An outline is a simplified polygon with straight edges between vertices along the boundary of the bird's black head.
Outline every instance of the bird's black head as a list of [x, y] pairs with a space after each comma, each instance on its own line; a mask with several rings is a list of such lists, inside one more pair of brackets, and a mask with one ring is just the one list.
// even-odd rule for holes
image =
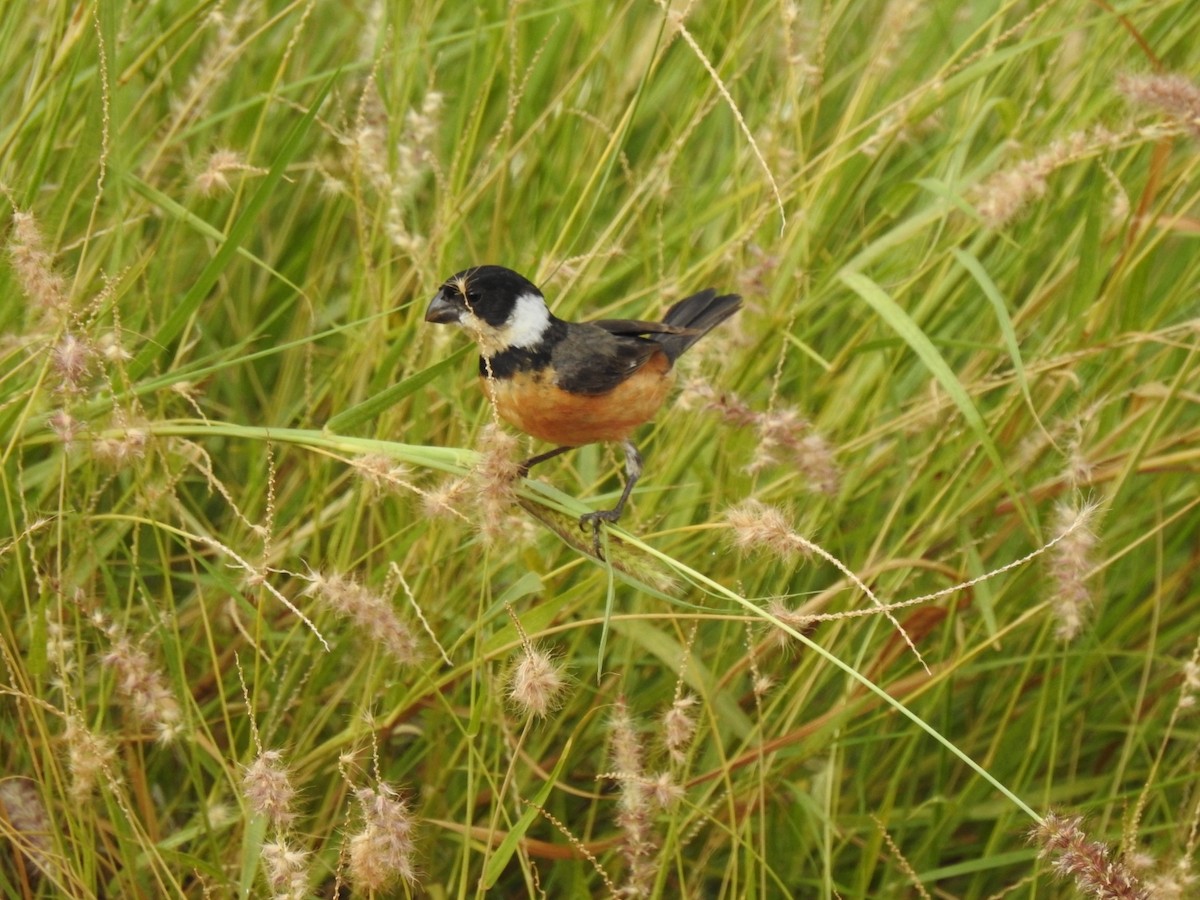
[[510, 269], [494, 265], [484, 265], [463, 270], [446, 280], [432, 300], [425, 314], [425, 321], [441, 324], [459, 324], [476, 340], [486, 357], [511, 348], [534, 346], [543, 336], [553, 320], [540, 291], [532, 282]]
[[459, 322], [463, 313], [468, 311], [493, 328], [501, 328], [509, 319], [520, 296], [534, 295], [541, 300], [542, 294], [534, 284], [513, 270], [498, 265], [485, 265], [464, 269], [446, 280], [431, 303], [426, 315], [426, 321], [438, 323]]

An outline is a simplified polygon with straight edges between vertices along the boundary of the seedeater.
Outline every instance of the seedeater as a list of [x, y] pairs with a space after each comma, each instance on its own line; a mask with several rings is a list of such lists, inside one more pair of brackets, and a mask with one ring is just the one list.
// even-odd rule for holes
[[556, 446], [521, 463], [522, 476], [533, 466], [575, 448], [597, 442], [619, 442], [624, 450], [627, 479], [616, 506], [582, 515], [580, 528], [592, 527], [595, 554], [602, 559], [599, 541], [600, 522], [616, 523], [642, 471], [642, 459], [630, 436], [636, 427], [652, 419], [666, 399], [673, 381], [673, 366], [678, 357], [714, 327], [741, 309], [741, 299], [737, 294], [718, 295], [713, 288], [692, 295], [672, 305], [661, 322], [626, 320], [564, 321], [551, 313], [540, 290], [529, 280], [509, 268], [487, 264], [463, 270], [444, 281], [425, 313], [426, 322], [459, 325], [474, 339], [480, 349], [479, 374], [483, 390], [504, 420], [527, 434]]

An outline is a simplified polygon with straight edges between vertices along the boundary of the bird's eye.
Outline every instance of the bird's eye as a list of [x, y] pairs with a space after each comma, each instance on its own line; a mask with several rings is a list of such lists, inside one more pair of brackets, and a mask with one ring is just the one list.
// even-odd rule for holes
[[479, 295], [477, 291], [472, 290], [468, 290], [465, 295], [467, 300], [471, 302], [475, 302], [479, 299]]

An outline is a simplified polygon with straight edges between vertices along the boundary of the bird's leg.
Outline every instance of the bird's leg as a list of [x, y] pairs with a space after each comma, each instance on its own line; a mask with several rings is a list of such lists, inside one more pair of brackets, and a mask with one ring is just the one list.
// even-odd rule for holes
[[617, 522], [634, 487], [642, 472], [642, 459], [637, 449], [630, 440], [626, 440], [621, 443], [625, 454], [626, 482], [618, 502], [612, 509], [595, 511], [580, 516], [580, 527], [585, 529], [590, 525], [593, 530], [593, 545], [596, 557], [604, 559], [600, 546], [600, 522]]
[[535, 465], [553, 458], [563, 453], [576, 448], [569, 446], [561, 446], [532, 457], [521, 463], [518, 470], [519, 477], [527, 477], [530, 468]]

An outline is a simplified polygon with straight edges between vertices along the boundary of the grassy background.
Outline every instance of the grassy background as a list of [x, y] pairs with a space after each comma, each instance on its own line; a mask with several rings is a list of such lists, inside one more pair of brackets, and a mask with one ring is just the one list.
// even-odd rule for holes
[[[9, 5], [0, 15], [0, 184], [8, 254], [0, 266], [0, 588], [3, 896], [369, 896], [588, 896], [620, 891], [669, 897], [1073, 897], [1025, 838], [1037, 814], [1076, 814], [1165, 897], [1184, 880], [1197, 845], [1196, 717], [1200, 463], [1200, 156], [1189, 94], [1120, 79], [1160, 71], [1200, 75], [1200, 16], [1193, 1], [707, 3], [667, 11], [653, 3], [119, 3]], [[511, 497], [473, 468], [490, 419], [463, 335], [423, 325], [422, 309], [443, 277], [482, 261], [508, 264], [539, 282], [562, 317], [648, 316], [708, 284], [744, 294], [746, 310], [685, 357], [682, 400], [638, 436], [648, 467], [603, 566], [581, 551], [570, 517], [614, 499], [620, 460], [596, 446], [549, 463]], [[942, 590], [1019, 560], [1056, 538], [1091, 500], [1093, 541], [1079, 528], [1041, 556], [969, 588], [893, 611], [929, 669], [884, 615], [804, 619], [874, 608], [833, 563], [791, 555], [800, 535], [826, 549], [887, 604]], [[521, 702], [533, 643], [561, 668], [562, 690], [544, 717]], [[795, 628], [895, 699], [892, 705], [794, 634]], [[931, 735], [935, 733], [987, 770], [1008, 796]], [[1070, 641], [1059, 635], [1073, 609], [1082, 627]]]

